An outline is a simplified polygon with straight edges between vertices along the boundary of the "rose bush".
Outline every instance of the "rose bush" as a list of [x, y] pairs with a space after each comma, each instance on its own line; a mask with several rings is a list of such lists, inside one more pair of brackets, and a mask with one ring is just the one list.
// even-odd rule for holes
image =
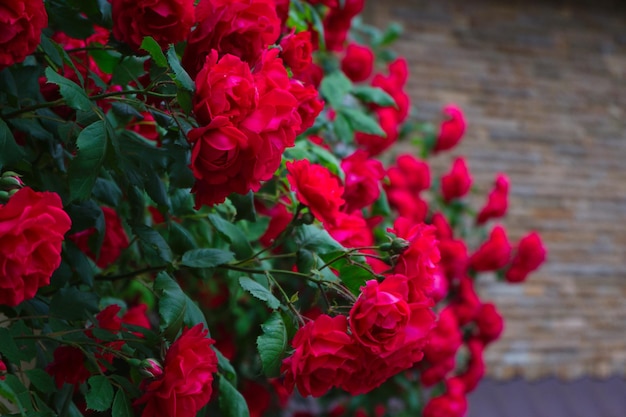
[[[26, 1], [0, 5], [0, 298], [0, 414], [56, 416], [321, 416], [463, 416], [467, 409], [467, 397], [486, 372], [483, 351], [503, 333], [506, 325], [496, 305], [480, 298], [474, 286], [485, 271], [506, 282], [522, 282], [546, 260], [546, 249], [536, 231], [511, 244], [504, 226], [490, 224], [508, 211], [509, 180], [500, 173], [482, 208], [470, 207], [467, 194], [486, 185], [474, 183], [465, 158], [458, 156], [447, 173], [438, 172], [427, 161], [431, 154], [453, 149], [463, 138], [467, 123], [460, 107], [445, 106], [445, 118], [438, 127], [414, 120], [406, 87], [410, 75], [407, 61], [388, 48], [400, 32], [394, 24], [384, 32], [361, 23], [364, 0], [250, 0]], [[409, 138], [414, 150], [398, 155], [392, 145]]]

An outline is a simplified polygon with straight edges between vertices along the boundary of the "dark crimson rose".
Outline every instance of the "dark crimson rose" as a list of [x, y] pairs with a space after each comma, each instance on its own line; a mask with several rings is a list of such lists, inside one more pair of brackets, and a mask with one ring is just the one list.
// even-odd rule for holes
[[46, 370], [54, 379], [57, 387], [60, 388], [66, 383], [76, 385], [84, 382], [90, 377], [90, 372], [85, 365], [86, 358], [80, 349], [72, 346], [58, 346], [53, 353], [53, 361], [47, 365]]
[[504, 320], [493, 303], [484, 303], [481, 307], [475, 319], [476, 324], [478, 328], [478, 336], [485, 345], [498, 339], [502, 333], [504, 328]]
[[347, 332], [347, 320], [345, 316], [332, 317], [325, 315], [321, 315], [313, 321], [309, 322], [298, 330], [292, 342], [292, 346], [295, 350], [292, 355], [283, 361], [282, 370], [285, 374], [285, 384], [290, 391], [295, 385], [302, 396], [309, 396], [320, 397], [333, 387], [339, 386], [347, 380], [352, 378], [355, 370], [359, 363], [357, 359], [358, 351], [353, 338]]
[[48, 17], [42, 0], [5, 0], [0, 7], [0, 70], [23, 61], [30, 54], [35, 51], [40, 42], [41, 33], [48, 23]]
[[271, 393], [265, 386], [251, 380], [245, 380], [241, 392], [248, 406], [249, 412], [249, 417], [262, 417], [271, 404]]
[[438, 264], [440, 260], [440, 253], [438, 247], [438, 242], [435, 236], [435, 227], [422, 224], [416, 224], [405, 218], [400, 217], [394, 223], [394, 228], [392, 231], [397, 237], [402, 238], [409, 242], [409, 246], [399, 255], [394, 269], [394, 273], [406, 275], [409, 279], [410, 291], [410, 297], [414, 297], [420, 294], [429, 295], [434, 288], [434, 274], [438, 273]]
[[459, 281], [458, 292], [454, 300], [450, 305], [450, 307], [454, 312], [460, 326], [467, 324], [475, 319], [480, 309], [482, 304], [475, 291], [472, 279], [468, 277], [464, 277]]
[[146, 139], [155, 142], [160, 147], [160, 136], [158, 131], [156, 122], [154, 118], [150, 112], [142, 112], [141, 114], [142, 118], [140, 120], [135, 118], [128, 123], [127, 128], [133, 131], [140, 135]]
[[540, 235], [536, 232], [532, 232], [521, 239], [518, 245], [510, 267], [505, 274], [507, 282], [515, 283], [524, 281], [529, 273], [535, 271], [546, 260], [546, 250], [541, 240]]
[[126, 43], [136, 51], [139, 51], [144, 36], [152, 36], [162, 48], [166, 48], [169, 44], [183, 41], [189, 33], [195, 21], [194, 12], [194, 2], [186, 0], [110, 0], [113, 25], [113, 33], [116, 39]]
[[268, 46], [275, 43], [280, 35], [281, 21], [277, 15], [274, 0], [201, 0], [196, 9], [196, 17], [198, 24], [188, 37], [187, 44], [182, 60], [183, 65], [193, 79], [201, 69], [210, 50], [216, 50], [220, 57], [227, 54], [235, 55], [252, 67], [257, 63]]
[[466, 371], [454, 378], [460, 380], [463, 384], [465, 389], [465, 393], [469, 393], [475, 389], [480, 381], [484, 377], [485, 371], [485, 366], [483, 357], [484, 345], [482, 341], [474, 338], [469, 340], [467, 343], [467, 347], [469, 351], [470, 356]]
[[292, 33], [285, 36], [281, 39], [280, 45], [282, 49], [281, 56], [285, 64], [292, 70], [293, 74], [298, 74], [304, 72], [309, 67], [312, 62], [313, 47], [311, 43], [311, 32], [307, 31], [303, 31], [296, 34]]
[[324, 102], [319, 96], [318, 92], [314, 86], [310, 84], [304, 84], [296, 79], [291, 79], [289, 91], [295, 98], [298, 101], [297, 108], [298, 113], [301, 119], [301, 127], [297, 130], [296, 134], [300, 134], [312, 127], [317, 117], [324, 108]]
[[448, 105], [443, 110], [443, 112], [446, 116], [446, 120], [441, 123], [439, 131], [433, 151], [436, 153], [442, 151], [450, 149], [456, 146], [461, 140], [466, 129], [466, 124], [464, 116], [460, 108], [454, 105]]
[[469, 258], [469, 266], [476, 271], [494, 271], [503, 268], [509, 262], [511, 253], [511, 247], [506, 234], [506, 230], [501, 226], [497, 225], [492, 230], [487, 241], [483, 243], [473, 255]]
[[384, 358], [405, 346], [409, 340], [415, 340], [424, 339], [434, 324], [434, 315], [430, 310], [428, 302], [417, 303], [409, 301], [409, 286], [408, 279], [401, 275], [393, 275], [385, 278], [380, 284], [375, 280], [368, 280], [365, 286], [361, 288], [361, 293], [350, 312], [350, 326], [352, 333], [358, 342], [367, 350]]
[[120, 255], [123, 249], [128, 247], [129, 241], [121, 220], [117, 213], [114, 209], [107, 207], [101, 207], [104, 215], [105, 223], [105, 233], [103, 241], [98, 257], [93, 254], [89, 245], [89, 241], [91, 236], [96, 233], [96, 229], [92, 228], [73, 234], [69, 238], [88, 256], [95, 261], [98, 268], [105, 268], [115, 262]]
[[484, 224], [487, 220], [504, 216], [506, 214], [508, 203], [509, 181], [507, 176], [503, 174], [498, 174], [495, 181], [494, 187], [489, 194], [487, 203], [481, 210], [477, 217], [477, 224]]
[[331, 224], [327, 223], [325, 226], [331, 236], [345, 247], [350, 248], [372, 246], [374, 243], [374, 238], [371, 229], [363, 217], [361, 211], [359, 211], [349, 214], [341, 212], [337, 214], [335, 221]]
[[33, 298], [39, 288], [49, 284], [51, 275], [61, 264], [61, 251], [65, 233], [70, 229], [71, 221], [63, 207], [60, 197], [54, 192], [38, 192], [26, 187], [16, 192], [5, 205], [0, 205], [0, 278], [0, 305], [16, 306], [25, 300]]
[[166, 353], [163, 365], [163, 374], [158, 378], [147, 383], [143, 388], [143, 395], [136, 401], [135, 405], [145, 404], [141, 417], [195, 416], [200, 409], [206, 405], [211, 397], [212, 389], [213, 374], [217, 371], [217, 357], [215, 351], [210, 347], [215, 341], [207, 337], [208, 330], [204, 329], [202, 324], [198, 324], [190, 329], [184, 329], [181, 335], [169, 348]]
[[341, 68], [348, 78], [355, 82], [359, 82], [364, 81], [369, 78], [373, 70], [375, 57], [371, 49], [367, 46], [355, 44], [351, 44], [347, 46], [345, 55], [341, 62]]
[[[150, 321], [147, 315], [147, 310], [148, 306], [142, 303], [130, 308], [128, 308], [126, 312], [121, 318], [122, 323], [145, 328], [150, 330], [151, 326]], [[140, 336], [140, 333], [136, 333], [136, 335]]]
[[380, 162], [371, 158], [364, 150], [358, 150], [350, 156], [344, 159], [341, 163], [341, 167], [345, 174], [345, 189], [343, 197], [346, 202], [344, 210], [349, 213], [367, 207], [376, 201], [380, 194], [380, 182], [384, 176], [384, 168]]
[[287, 178], [292, 188], [296, 193], [297, 200], [307, 206], [313, 215], [323, 223], [334, 224], [340, 207], [345, 203], [342, 197], [344, 189], [338, 178], [333, 175], [328, 169], [320, 165], [312, 164], [307, 160], [298, 160], [300, 161], [287, 162]]
[[373, 134], [368, 134], [361, 132], [355, 132], [355, 141], [372, 156], [375, 156], [381, 153], [395, 143], [399, 135], [398, 131], [399, 125], [398, 123], [395, 109], [391, 108], [380, 108], [375, 111], [380, 125], [386, 136], [380, 136]]
[[453, 166], [450, 172], [441, 178], [441, 186], [442, 196], [447, 203], [456, 198], [460, 198], [466, 195], [469, 191], [472, 183], [472, 179], [470, 175], [464, 158], [456, 158], [453, 164]]

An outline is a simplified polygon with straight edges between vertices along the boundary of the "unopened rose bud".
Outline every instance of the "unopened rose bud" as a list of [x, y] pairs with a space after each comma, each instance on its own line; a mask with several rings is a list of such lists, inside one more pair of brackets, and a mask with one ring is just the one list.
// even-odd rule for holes
[[1, 360], [0, 361], [0, 380], [4, 380], [7, 372], [7, 368], [5, 363]]
[[147, 378], [156, 378], [160, 377], [163, 373], [163, 369], [161, 364], [155, 359], [150, 358], [142, 361], [139, 369], [139, 373], [143, 376]]
[[301, 218], [303, 224], [308, 225], [313, 224], [314, 220], [315, 220], [314, 216], [310, 213], [304, 213]]
[[24, 183], [20, 178], [19, 175], [14, 172], [10, 171], [5, 171], [0, 177], [0, 190], [2, 190], [10, 193], [13, 190], [18, 190], [23, 187]]
[[403, 252], [409, 247], [410, 243], [410, 242], [402, 238], [394, 238], [391, 243], [391, 249], [390, 251], [394, 253], [398, 253], [398, 254]]

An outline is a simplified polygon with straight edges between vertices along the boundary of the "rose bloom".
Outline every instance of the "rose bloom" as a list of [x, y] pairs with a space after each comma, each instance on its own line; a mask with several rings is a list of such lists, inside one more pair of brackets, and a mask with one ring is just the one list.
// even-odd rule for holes
[[501, 217], [505, 215], [508, 207], [508, 202], [509, 182], [508, 177], [504, 174], [498, 174], [495, 181], [494, 187], [490, 193], [489, 192], [488, 200], [484, 207], [482, 208], [477, 217], [477, 224], [483, 224], [489, 219]]
[[498, 339], [502, 333], [504, 328], [504, 320], [493, 303], [484, 303], [479, 310], [475, 320], [478, 330], [478, 336], [485, 345]]
[[436, 324], [433, 330], [428, 334], [428, 342], [424, 347], [425, 359], [432, 364], [438, 363], [454, 357], [462, 342], [462, 336], [456, 316], [452, 308], [446, 307], [440, 313]]
[[127, 44], [137, 52], [145, 36], [151, 36], [163, 49], [172, 43], [176, 43], [184, 40], [190, 31], [194, 23], [194, 2], [187, 0], [110, 0], [112, 9], [113, 33], [117, 39]]
[[453, 371], [456, 365], [455, 357], [451, 356], [444, 359], [440, 361], [434, 363], [430, 363], [426, 368], [420, 371], [420, 383], [426, 387], [430, 387], [444, 380], [449, 373]]
[[420, 160], [409, 154], [401, 154], [396, 161], [396, 166], [389, 167], [387, 174], [389, 181], [388, 189], [405, 189], [412, 193], [417, 194], [422, 191], [430, 188], [431, 182], [430, 168], [427, 162]]
[[45, 371], [54, 378], [56, 386], [60, 388], [66, 383], [76, 385], [81, 384], [87, 380], [91, 374], [85, 365], [86, 357], [80, 349], [72, 346], [58, 346], [53, 353], [53, 361], [48, 364]]
[[[404, 90], [405, 85], [408, 78], [408, 65], [405, 58], [399, 57], [388, 65], [388, 77], [378, 73], [372, 80], [371, 85], [382, 89], [386, 92], [393, 98], [396, 105], [391, 107], [385, 108], [393, 112], [397, 125], [406, 120], [410, 106], [410, 99], [408, 95]], [[376, 109], [378, 106], [374, 106]]]
[[450, 307], [454, 313], [460, 326], [467, 324], [475, 319], [480, 310], [482, 304], [475, 291], [473, 281], [470, 277], [464, 277], [459, 281], [458, 292]]
[[91, 236], [96, 233], [96, 229], [92, 228], [73, 234], [69, 238], [88, 256], [95, 261], [98, 268], [106, 268], [117, 260], [123, 249], [127, 248], [129, 244], [129, 240], [119, 216], [115, 210], [111, 208], [102, 206], [101, 208], [103, 212], [105, 221], [105, 233], [102, 245], [99, 253], [97, 257], [93, 254], [89, 245], [89, 241]]
[[296, 34], [292, 33], [285, 36], [281, 39], [280, 45], [282, 49], [281, 56], [285, 64], [290, 67], [290, 68], [295, 75], [306, 70], [312, 62], [313, 47], [311, 43], [311, 32], [307, 31], [303, 31]]
[[453, 238], [453, 230], [445, 216], [441, 212], [437, 212], [432, 215], [431, 223], [436, 229], [436, 235], [439, 240], [447, 240]]
[[23, 61], [30, 54], [35, 51], [40, 42], [41, 33], [48, 23], [48, 17], [42, 0], [5, 0], [0, 7], [0, 70]]
[[374, 159], [369, 158], [368, 153], [362, 150], [357, 150], [353, 154], [341, 161], [341, 167], [345, 174], [345, 189], [343, 197], [346, 202], [344, 210], [349, 213], [366, 207], [374, 203], [378, 198], [380, 194], [380, 182], [384, 176], [384, 169], [381, 163]]
[[338, 213], [333, 223], [327, 223], [325, 226], [330, 235], [342, 245], [347, 248], [351, 248], [371, 246], [374, 244], [374, 238], [372, 233], [372, 229], [367, 223], [360, 211], [349, 214], [341, 212]]
[[369, 78], [372, 73], [375, 59], [374, 54], [368, 46], [355, 44], [351, 44], [347, 46], [345, 55], [341, 61], [341, 68], [348, 78], [354, 82], [359, 82], [364, 81]]
[[169, 348], [166, 353], [163, 365], [163, 374], [157, 379], [147, 382], [143, 388], [144, 393], [135, 403], [135, 405], [145, 404], [141, 417], [194, 417], [199, 410], [207, 404], [211, 397], [212, 391], [213, 374], [217, 372], [217, 356], [211, 345], [215, 342], [207, 336], [209, 330], [203, 329], [203, 324], [198, 324], [189, 329], [184, 329], [181, 335]]
[[49, 285], [51, 276], [61, 263], [61, 251], [65, 233], [70, 229], [71, 221], [63, 207], [60, 197], [54, 192], [37, 192], [26, 186], [13, 195], [6, 204], [0, 206], [0, 305], [16, 306], [25, 300], [33, 298], [40, 287]]
[[398, 212], [399, 216], [410, 220], [415, 223], [422, 223], [425, 219], [428, 212], [428, 203], [417, 195], [406, 189], [387, 188], [387, 198], [390, 206]]
[[467, 268], [468, 258], [467, 248], [465, 242], [461, 239], [445, 239], [439, 241], [439, 248], [441, 256], [440, 265], [447, 279], [451, 282], [460, 279], [464, 274]]
[[455, 378], [462, 382], [466, 393], [473, 391], [484, 376], [485, 372], [485, 365], [483, 357], [484, 345], [482, 341], [473, 337], [472, 339], [468, 340], [467, 345], [470, 355], [466, 370]]
[[464, 158], [456, 158], [453, 164], [453, 166], [450, 172], [441, 178], [441, 186], [442, 196], [447, 203], [456, 198], [460, 198], [466, 195], [469, 191], [471, 186], [472, 180]]
[[465, 417], [468, 407], [466, 397], [461, 395], [459, 396], [451, 395], [448, 393], [443, 393], [445, 394], [433, 398], [425, 405], [423, 412], [423, 417]]
[[203, 66], [206, 57], [212, 50], [216, 50], [220, 56], [230, 54], [238, 57], [252, 67], [257, 63], [268, 46], [274, 44], [280, 35], [281, 23], [275, 7], [274, 0], [201, 0], [196, 9], [197, 27], [188, 35], [187, 44], [181, 63], [193, 79]]
[[484, 271], [494, 271], [502, 268], [506, 266], [510, 259], [511, 247], [506, 234], [506, 230], [501, 226], [497, 225], [492, 230], [487, 241], [482, 244], [474, 254], [469, 258], [469, 267], [479, 272]]
[[317, 117], [324, 108], [324, 101], [320, 99], [318, 92], [314, 86], [310, 84], [304, 84], [300, 81], [294, 78], [290, 79], [290, 87], [289, 91], [295, 98], [298, 102], [297, 107], [297, 111], [301, 119], [301, 127], [297, 130], [296, 134], [300, 134], [312, 127]]
[[157, 124], [154, 118], [151, 113], [146, 111], [147, 112], [141, 112], [141, 120], [134, 118], [127, 124], [127, 129], [131, 130], [140, 135], [144, 138], [150, 141], [155, 143], [158, 148], [161, 144], [160, 136], [157, 128]]
[[316, 218], [324, 223], [334, 224], [340, 208], [344, 203], [342, 197], [344, 189], [339, 180], [326, 168], [320, 165], [312, 164], [307, 160], [298, 160], [300, 161], [287, 162], [287, 178], [292, 188], [296, 193], [297, 200], [307, 206], [311, 212]]
[[353, 339], [347, 332], [347, 320], [345, 316], [332, 317], [325, 315], [321, 315], [313, 321], [309, 322], [298, 330], [292, 342], [294, 353], [283, 361], [282, 370], [285, 374], [285, 384], [290, 391], [295, 385], [302, 396], [309, 396], [320, 397], [333, 387], [339, 386], [345, 381], [352, 378], [355, 370], [359, 363], [357, 359], [359, 353]]
[[542, 242], [539, 233], [532, 232], [521, 239], [519, 243], [511, 264], [505, 275], [507, 282], [515, 283], [524, 281], [529, 273], [539, 268], [546, 258], [546, 250]]
[[399, 124], [397, 119], [396, 112], [393, 108], [380, 108], [375, 111], [380, 125], [385, 134], [386, 135], [382, 136], [360, 132], [355, 132], [355, 140], [358, 145], [365, 150], [372, 156], [378, 155], [395, 143], [399, 134]]
[[439, 131], [433, 151], [436, 153], [441, 151], [448, 150], [456, 146], [461, 140], [466, 129], [466, 123], [463, 113], [460, 108], [454, 105], [448, 105], [443, 109], [443, 113], [446, 115], [447, 119], [441, 123]]

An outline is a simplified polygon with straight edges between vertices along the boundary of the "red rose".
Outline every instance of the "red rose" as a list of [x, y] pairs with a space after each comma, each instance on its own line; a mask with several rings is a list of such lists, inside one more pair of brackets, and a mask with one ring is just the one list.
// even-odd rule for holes
[[508, 205], [508, 201], [509, 181], [507, 176], [503, 174], [498, 174], [496, 178], [493, 190], [489, 194], [487, 203], [481, 210], [477, 217], [477, 224], [483, 224], [489, 219], [501, 217], [505, 215]]
[[363, 9], [365, 0], [347, 0], [342, 2], [343, 7], [339, 4], [331, 9], [323, 21], [326, 44], [327, 49], [333, 51], [341, 51], [351, 25], [352, 18], [359, 14]]
[[325, 394], [330, 388], [339, 386], [352, 377], [353, 373], [359, 363], [357, 359], [358, 351], [353, 339], [347, 332], [347, 320], [345, 316], [337, 316], [332, 318], [326, 315], [321, 315], [298, 330], [292, 342], [292, 346], [295, 350], [292, 355], [283, 361], [282, 369], [285, 373], [285, 385], [291, 390], [295, 384], [301, 395], [319, 397]]
[[376, 110], [376, 114], [381, 127], [385, 134], [385, 136], [381, 136], [359, 132], [355, 132], [355, 141], [372, 156], [375, 156], [381, 153], [395, 143], [399, 134], [398, 129], [399, 125], [395, 110], [392, 108], [381, 108]]
[[318, 92], [314, 86], [310, 84], [304, 84], [296, 79], [291, 79], [290, 87], [289, 91], [295, 98], [298, 102], [297, 107], [297, 111], [301, 119], [301, 127], [297, 130], [296, 134], [300, 134], [312, 127], [317, 117], [324, 108], [324, 101], [320, 99]]
[[444, 361], [449, 358], [453, 358], [462, 343], [462, 336], [456, 316], [452, 308], [446, 307], [440, 313], [436, 324], [434, 328], [428, 336], [428, 342], [423, 349], [426, 360], [433, 364]]
[[441, 186], [442, 196], [447, 203], [456, 198], [460, 198], [466, 195], [470, 189], [472, 181], [464, 158], [456, 158], [453, 164], [452, 170], [441, 178]]
[[428, 203], [413, 193], [406, 189], [399, 189], [387, 188], [387, 198], [391, 207], [398, 211], [399, 216], [409, 219], [415, 223], [420, 223], [424, 221], [428, 211]]
[[539, 268], [546, 258], [546, 250], [538, 233], [532, 232], [520, 240], [515, 254], [510, 267], [507, 271], [505, 276], [507, 281], [513, 283], [524, 281], [529, 273]]
[[483, 243], [477, 251], [470, 257], [469, 266], [478, 272], [485, 271], [494, 271], [504, 267], [509, 262], [511, 251], [511, 247], [507, 238], [506, 231], [503, 227], [498, 225], [493, 228], [487, 241]]
[[105, 268], [115, 262], [120, 255], [123, 249], [128, 247], [129, 241], [121, 220], [117, 213], [114, 209], [107, 207], [101, 207], [104, 215], [105, 223], [105, 233], [103, 242], [97, 258], [93, 253], [89, 245], [89, 241], [91, 236], [96, 233], [96, 228], [91, 228], [74, 234], [68, 237], [88, 256], [95, 261], [98, 268]]
[[431, 183], [430, 169], [428, 163], [420, 160], [408, 154], [403, 154], [398, 157], [396, 162], [397, 166], [389, 168], [386, 175], [389, 177], [389, 189], [397, 189], [395, 188], [405, 189], [415, 194], [428, 189]]
[[66, 383], [76, 385], [80, 384], [86, 381], [91, 374], [85, 365], [86, 357], [80, 349], [72, 346], [58, 346], [53, 353], [53, 361], [47, 365], [46, 370], [54, 379], [57, 387], [60, 388]]
[[259, 242], [265, 247], [269, 247], [273, 245], [276, 239], [286, 228], [293, 219], [293, 214], [288, 211], [284, 204], [278, 203], [270, 209], [262, 208], [256, 208], [259, 214], [271, 216], [267, 229], [263, 235], [259, 238]]
[[25, 300], [33, 298], [40, 287], [48, 285], [52, 274], [61, 264], [61, 251], [65, 233], [69, 230], [71, 223], [69, 216], [64, 212], [61, 200], [57, 194], [50, 192], [37, 192], [26, 186], [13, 195], [6, 204], [0, 206], [0, 277], [0, 305], [16, 306]]
[[144, 36], [151, 36], [163, 49], [172, 43], [176, 43], [185, 40], [195, 21], [193, 1], [185, 0], [110, 0], [112, 9], [113, 35], [119, 40], [127, 44], [138, 52]]
[[160, 137], [159, 133], [157, 129], [157, 125], [155, 120], [151, 113], [146, 111], [141, 113], [142, 118], [139, 120], [135, 118], [127, 125], [127, 129], [132, 130], [146, 139], [155, 142], [157, 146], [160, 146]]
[[7, 371], [7, 367], [4, 361], [0, 360], [0, 380], [5, 380], [6, 376], [5, 376]]
[[211, 346], [215, 341], [206, 337], [208, 332], [200, 323], [189, 329], [183, 330], [182, 335], [168, 348], [163, 365], [163, 373], [161, 377], [146, 384], [143, 395], [136, 401], [135, 405], [146, 404], [141, 417], [195, 416], [200, 409], [206, 405], [211, 397], [212, 389], [213, 374], [217, 371], [217, 356]]
[[439, 240], [445, 240], [453, 238], [453, 231], [445, 216], [442, 213], [438, 212], [434, 213], [431, 219], [431, 224], [437, 229], [436, 235]]
[[280, 45], [282, 49], [281, 56], [285, 64], [290, 67], [293, 73], [296, 74], [303, 72], [309, 67], [312, 62], [313, 47], [311, 43], [311, 32], [307, 31], [303, 31], [296, 34], [292, 33], [285, 36], [281, 39]]
[[48, 17], [42, 0], [5, 0], [0, 8], [0, 26], [2, 29], [0, 35], [0, 70], [12, 65], [23, 61], [30, 54], [35, 51], [40, 42], [41, 33], [48, 23]]
[[190, 75], [194, 78], [203, 65], [206, 57], [214, 48], [220, 56], [227, 54], [235, 55], [252, 66], [257, 63], [268, 46], [276, 42], [280, 34], [281, 24], [275, 7], [274, 0], [201, 0], [196, 10], [197, 27], [189, 34], [185, 51], [182, 60], [183, 65]]
[[[130, 308], [128, 308], [126, 312], [121, 318], [122, 323], [145, 328], [147, 329], [151, 329], [150, 321], [146, 313], [148, 306], [142, 303]], [[142, 333], [134, 333], [139, 336]]]
[[423, 412], [423, 417], [465, 417], [468, 407], [466, 398], [463, 396], [450, 395], [448, 392], [440, 396], [432, 398], [425, 406]]
[[453, 371], [456, 365], [455, 357], [454, 356], [450, 357], [447, 357], [443, 360], [430, 364], [426, 369], [420, 371], [420, 382], [426, 387], [430, 387], [444, 380], [449, 373]]
[[271, 393], [265, 386], [250, 380], [245, 380], [241, 392], [248, 406], [249, 412], [249, 417], [262, 417], [270, 406], [271, 402]]
[[388, 69], [389, 75], [385, 77], [381, 74], [377, 74], [372, 80], [372, 86], [381, 88], [393, 98], [396, 106], [386, 108], [392, 111], [397, 124], [399, 124], [407, 118], [410, 105], [410, 99], [408, 95], [404, 90], [404, 87], [408, 78], [408, 65], [405, 59], [401, 57], [389, 64]]
[[447, 119], [441, 124], [434, 148], [435, 153], [453, 148], [455, 146], [459, 143], [462, 138], [466, 128], [466, 123], [461, 109], [454, 105], [448, 105], [442, 110], [447, 117]]
[[307, 206], [311, 212], [316, 218], [324, 223], [334, 224], [340, 207], [344, 204], [342, 197], [344, 189], [339, 180], [326, 168], [320, 165], [312, 164], [307, 160], [298, 160], [300, 161], [287, 162], [287, 178], [292, 188], [296, 193], [297, 200]]
[[467, 324], [475, 319], [479, 311], [482, 304], [475, 291], [472, 279], [468, 277], [463, 277], [459, 283], [458, 292], [455, 299], [450, 305], [450, 307], [454, 312], [460, 326]]
[[486, 303], [481, 306], [475, 319], [476, 324], [478, 328], [478, 337], [482, 340], [484, 344], [487, 344], [498, 339], [502, 333], [504, 328], [504, 320], [493, 303]]
[[441, 256], [440, 265], [446, 277], [449, 281], [453, 281], [462, 277], [465, 273], [468, 261], [467, 247], [462, 239], [447, 239], [439, 241], [439, 248]]
[[360, 82], [369, 78], [372, 73], [375, 59], [374, 54], [370, 48], [366, 46], [355, 44], [350, 44], [346, 49], [346, 53], [341, 62], [341, 68], [348, 78], [355, 82]]
[[380, 194], [380, 182], [384, 176], [384, 169], [381, 163], [374, 159], [369, 158], [368, 153], [362, 150], [358, 150], [350, 156], [344, 159], [341, 163], [341, 167], [345, 174], [345, 191], [343, 196], [346, 202], [345, 211], [349, 213], [367, 207], [376, 201]]
[[325, 226], [331, 236], [345, 247], [350, 248], [373, 246], [374, 242], [374, 238], [371, 229], [363, 217], [361, 212], [357, 211], [350, 214], [341, 212], [337, 214], [332, 224], [327, 223]]
[[470, 358], [466, 370], [455, 378], [462, 382], [465, 389], [465, 393], [469, 393], [475, 389], [480, 381], [484, 377], [485, 371], [485, 366], [483, 356], [484, 346], [482, 341], [478, 339], [471, 339], [466, 343], [470, 354]]
[[375, 280], [368, 280], [365, 286], [361, 288], [361, 293], [350, 312], [350, 327], [355, 338], [363, 347], [371, 352], [384, 358], [392, 354], [409, 343], [424, 339], [434, 324], [434, 315], [429, 308], [429, 303], [425, 302], [419, 303], [409, 302], [409, 286], [408, 279], [401, 275], [393, 275], [385, 278], [380, 284]]

